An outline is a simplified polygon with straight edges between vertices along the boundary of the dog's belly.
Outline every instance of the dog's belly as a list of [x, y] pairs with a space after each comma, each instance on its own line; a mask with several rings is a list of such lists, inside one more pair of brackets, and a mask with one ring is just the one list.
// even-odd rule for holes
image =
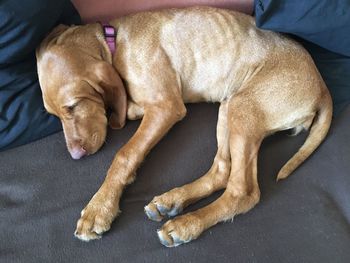
[[242, 81], [241, 72], [237, 72], [233, 60], [227, 59], [224, 53], [217, 55], [210, 55], [206, 57], [203, 57], [200, 51], [191, 58], [187, 57], [186, 61], [179, 67], [177, 72], [179, 77], [180, 85], [182, 92], [183, 100], [186, 102], [194, 102], [205, 101], [220, 102], [224, 100], [236, 91], [239, 87]]
[[183, 70], [178, 72], [181, 90], [182, 90], [182, 96], [185, 103], [199, 102], [203, 101], [212, 102], [222, 102], [237, 91], [243, 81], [244, 75], [249, 74], [247, 69], [245, 72], [234, 70], [234, 65], [228, 61], [224, 62], [219, 58], [214, 58], [207, 61], [199, 61], [201, 60], [194, 61], [192, 71], [187, 71]]

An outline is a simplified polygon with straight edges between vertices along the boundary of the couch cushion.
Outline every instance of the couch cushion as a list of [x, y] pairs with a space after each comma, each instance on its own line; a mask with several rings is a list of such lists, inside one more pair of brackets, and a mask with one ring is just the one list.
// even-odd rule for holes
[[0, 116], [0, 150], [2, 150], [29, 142], [54, 132], [60, 130], [61, 126], [58, 120], [54, 117], [47, 114], [43, 107], [40, 88], [38, 82], [36, 70], [35, 49], [48, 32], [59, 23], [71, 24], [80, 22], [79, 16], [70, 1], [66, 0], [45, 1], [43, 0], [5, 0], [0, 2]]
[[290, 0], [255, 0], [255, 11], [257, 26], [266, 29], [293, 34], [333, 52], [341, 54], [350, 57], [350, 17], [348, 11], [350, 8], [350, 2], [345, 0], [312, 0], [301, 2]]

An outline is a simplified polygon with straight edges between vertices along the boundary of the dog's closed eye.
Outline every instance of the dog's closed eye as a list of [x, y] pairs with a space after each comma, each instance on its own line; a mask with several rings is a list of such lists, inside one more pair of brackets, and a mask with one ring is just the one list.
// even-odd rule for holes
[[65, 114], [70, 115], [72, 115], [78, 104], [78, 102], [76, 102], [70, 105], [64, 106], [62, 107]]
[[67, 111], [72, 112], [76, 106], [77, 104], [76, 102], [75, 104], [68, 106], [66, 106]]

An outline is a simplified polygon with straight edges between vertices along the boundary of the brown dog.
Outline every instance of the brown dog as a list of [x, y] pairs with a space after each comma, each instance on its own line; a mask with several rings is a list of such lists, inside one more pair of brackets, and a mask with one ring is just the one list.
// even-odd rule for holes
[[105, 141], [107, 125], [106, 108], [113, 110], [109, 120], [112, 128], [122, 128], [126, 118], [135, 119], [143, 117], [140, 127], [131, 139], [116, 155], [103, 184], [82, 212], [74, 235], [85, 241], [98, 238], [108, 229], [119, 211], [119, 200], [125, 186], [134, 180], [137, 168], [151, 149], [175, 123], [185, 117], [186, 111], [184, 103], [206, 101], [220, 103], [217, 131], [218, 152], [208, 173], [194, 182], [156, 197], [144, 208], [149, 219], [160, 220], [165, 216], [175, 216], [186, 206], [220, 189], [227, 188], [222, 196], [208, 206], [168, 221], [158, 232], [161, 243], [167, 246], [175, 246], [195, 239], [205, 230], [219, 222], [227, 220], [254, 207], [259, 201], [260, 193], [257, 181], [257, 156], [260, 145], [265, 136], [281, 130], [294, 129], [295, 133], [311, 127], [310, 133], [304, 144], [279, 172], [277, 179], [285, 178], [305, 160], [319, 145], [326, 135], [330, 125], [332, 112], [331, 98], [322, 79], [309, 55], [299, 44], [282, 35], [257, 29], [252, 17], [232, 11], [202, 7], [183, 9], [173, 9], [155, 12], [146, 12], [114, 20], [110, 23], [118, 30], [117, 41], [117, 51], [113, 58], [105, 41], [101, 24], [68, 27], [59, 25], [47, 38], [37, 50], [38, 70], [46, 110], [61, 119], [68, 148], [73, 158], [95, 153]]

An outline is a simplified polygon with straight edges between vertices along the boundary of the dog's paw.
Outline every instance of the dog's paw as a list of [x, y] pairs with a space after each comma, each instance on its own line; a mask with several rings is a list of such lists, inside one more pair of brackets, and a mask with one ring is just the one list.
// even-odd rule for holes
[[175, 247], [184, 243], [187, 243], [197, 238], [203, 231], [203, 227], [200, 219], [195, 216], [190, 214], [185, 214], [187, 215], [180, 216], [172, 220], [167, 221], [160, 230], [156, 230], [160, 241], [164, 246], [169, 247]]
[[81, 240], [88, 241], [101, 238], [102, 234], [110, 229], [110, 225], [116, 216], [119, 211], [120, 210], [106, 205], [111, 203], [106, 200], [104, 201], [101, 200], [95, 195], [88, 204], [81, 212], [81, 216], [77, 223], [77, 227], [74, 233], [75, 236]]
[[180, 200], [176, 200], [177, 196], [171, 191], [160, 196], [154, 197], [152, 201], [146, 206], [145, 205], [144, 210], [149, 219], [156, 221], [161, 221], [164, 217], [165, 216], [172, 217], [177, 215], [182, 212], [183, 208], [182, 204]]

